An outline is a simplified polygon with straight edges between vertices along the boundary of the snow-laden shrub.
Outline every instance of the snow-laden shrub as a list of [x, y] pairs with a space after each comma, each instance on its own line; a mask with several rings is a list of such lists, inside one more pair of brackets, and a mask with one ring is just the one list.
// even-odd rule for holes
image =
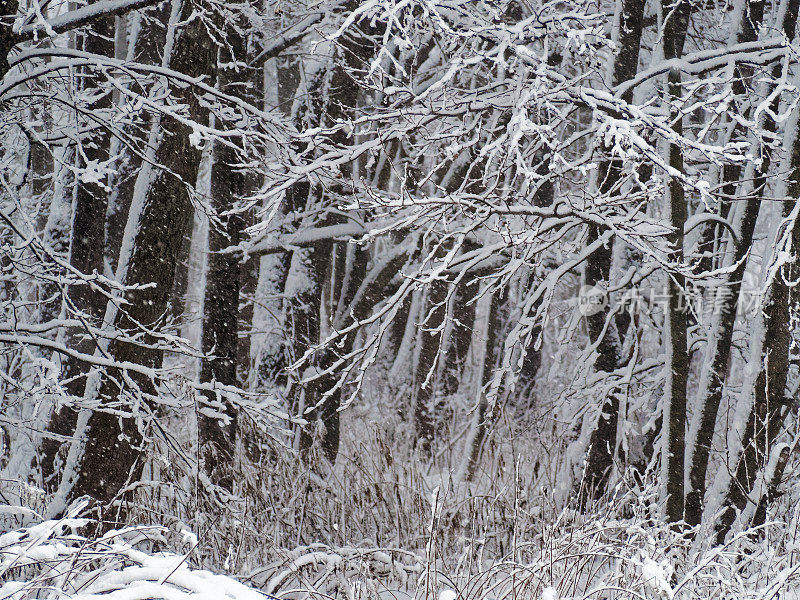
[[[392, 582], [413, 589], [423, 568], [420, 558], [411, 552], [346, 547], [333, 549], [320, 543], [280, 552], [272, 562], [265, 564], [243, 582], [230, 575], [222, 575], [194, 567], [194, 556], [203, 539], [186, 530], [176, 532], [161, 526], [131, 526], [93, 537], [86, 533], [94, 530], [96, 523], [91, 520], [72, 516], [56, 520], [37, 520], [28, 508], [5, 506], [7, 516], [15, 513], [19, 520], [33, 522], [0, 535], [0, 600], [26, 600], [34, 598], [84, 600], [180, 600], [192, 598], [212, 600], [277, 600], [269, 591], [279, 591], [281, 599], [338, 597], [354, 600], [408, 596], [396, 587], [390, 588], [385, 584]], [[182, 547], [184, 552], [166, 551], [162, 549]], [[80, 506], [70, 512], [76, 514]]]
[[[181, 600], [191, 598], [222, 600], [278, 598], [282, 600], [384, 600], [402, 598], [465, 600], [574, 600], [581, 599], [692, 600], [789, 599], [800, 593], [800, 565], [796, 550], [781, 543], [780, 528], [774, 523], [737, 535], [724, 546], [712, 547], [706, 540], [680, 533], [661, 522], [598, 517], [587, 518], [565, 513], [533, 540], [520, 539], [508, 556], [488, 559], [468, 576], [450, 571], [437, 553], [433, 536], [426, 555], [403, 551], [348, 547], [336, 548], [319, 544], [286, 550], [244, 581], [193, 567], [192, 555], [202, 540], [186, 530], [177, 533], [162, 527], [136, 526], [110, 532], [93, 539], [81, 533], [92, 529], [90, 520], [75, 518], [37, 522], [0, 535], [0, 600], [51, 599]], [[184, 553], [163, 551], [183, 545]]]
[[542, 539], [530, 545], [521, 540], [516, 558], [494, 562], [485, 572], [457, 585], [457, 594], [460, 599], [479, 600], [522, 598], [556, 600], [590, 599], [687, 600], [793, 599], [800, 590], [800, 568], [796, 552], [786, 552], [758, 540], [761, 531], [752, 531], [740, 534], [723, 546], [713, 548], [704, 540], [677, 533], [664, 523], [644, 523], [631, 520], [590, 520], [578, 528], [551, 527]]
[[0, 535], [0, 600], [23, 600], [31, 598], [61, 599], [156, 600], [181, 600], [185, 598], [216, 600], [264, 600], [265, 595], [230, 577], [191, 567], [190, 555], [198, 542], [190, 532], [183, 532], [183, 544], [188, 548], [184, 554], [156, 550], [168, 545], [173, 534], [161, 527], [136, 526], [112, 531], [93, 540], [79, 533], [85, 528], [91, 529], [89, 520], [77, 518], [66, 518], [39, 522]]
[[[542, 539], [529, 543], [521, 540], [513, 556], [487, 563], [482, 571], [468, 577], [460, 577], [443, 569], [441, 561], [433, 557], [422, 568], [407, 592], [397, 592], [381, 587], [375, 576], [370, 577], [368, 571], [353, 572], [353, 549], [309, 548], [297, 549], [278, 572], [266, 584], [266, 590], [278, 596], [298, 600], [333, 598], [356, 600], [416, 597], [421, 600], [549, 600], [744, 600], [794, 600], [800, 593], [800, 565], [794, 552], [785, 552], [758, 540], [764, 528], [740, 534], [723, 546], [711, 547], [701, 540], [674, 531], [665, 523], [637, 523], [633, 521], [591, 520], [577, 528], [554, 526]], [[361, 551], [360, 558], [367, 558], [371, 553]], [[395, 563], [387, 556], [385, 566]]]
[[662, 509], [655, 479], [620, 476], [616, 485], [585, 514], [552, 501], [555, 476], [535, 463], [550, 464], [533, 443], [518, 435], [513, 446], [488, 441], [480, 477], [470, 484], [454, 480], [455, 465], [443, 460], [437, 469], [413, 459], [413, 453], [397, 441], [403, 434], [365, 419], [350, 423], [343, 452], [334, 470], [315, 470], [275, 452], [251, 464], [242, 452], [235, 494], [211, 495], [203, 485], [193, 485], [192, 472], [180, 469], [181, 461], [157, 461], [145, 473], [159, 485], [138, 485], [138, 493], [127, 506], [129, 528], [92, 539], [92, 523], [76, 518], [77, 510], [60, 522], [39, 519], [41, 497], [34, 487], [16, 495], [28, 508], [1, 506], [0, 532], [0, 600], [39, 598], [181, 598], [212, 593], [214, 598], [264, 597], [266, 593], [283, 600], [559, 600], [585, 599], [690, 600], [796, 600], [800, 593], [800, 558], [795, 540], [800, 529], [800, 490], [790, 482], [768, 511], [769, 522], [756, 531], [738, 532], [724, 547], [712, 547], [709, 522], [693, 539], [673, 530], [659, 519]]
[[249, 578], [268, 594], [279, 596], [284, 599], [298, 599], [332, 597], [350, 600], [361, 600], [385, 598], [407, 598], [418, 586], [420, 578], [425, 572], [424, 561], [415, 553], [394, 549], [344, 547], [333, 548], [319, 543], [286, 551], [280, 558]]

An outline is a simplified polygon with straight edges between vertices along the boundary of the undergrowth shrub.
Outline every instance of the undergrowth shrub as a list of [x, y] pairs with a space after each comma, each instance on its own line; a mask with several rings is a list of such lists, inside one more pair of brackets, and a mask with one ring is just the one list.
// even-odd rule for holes
[[522, 433], [489, 439], [479, 476], [470, 484], [455, 479], [457, 453], [441, 452], [432, 462], [420, 460], [410, 449], [402, 420], [381, 422], [362, 419], [348, 425], [343, 453], [333, 469], [321, 460], [300, 462], [278, 445], [280, 440], [262, 440], [260, 452], [238, 452], [234, 490], [216, 488], [199, 474], [187, 450], [182, 458], [174, 456], [176, 444], [155, 447], [144, 476], [125, 507], [129, 526], [116, 528], [97, 538], [79, 503], [63, 520], [43, 520], [40, 494], [29, 492], [30, 506], [4, 506], [0, 544], [0, 600], [25, 600], [31, 598], [153, 599], [278, 597], [282, 600], [409, 600], [625, 599], [790, 600], [800, 593], [800, 547], [794, 541], [798, 530], [796, 496], [789, 492], [771, 508], [771, 520], [758, 529], [737, 534], [725, 546], [713, 547], [705, 531], [677, 531], [662, 521], [657, 487], [652, 477], [622, 476], [608, 494], [582, 513], [574, 506], [560, 507], [554, 499], [553, 474], [538, 465], [554, 463]]

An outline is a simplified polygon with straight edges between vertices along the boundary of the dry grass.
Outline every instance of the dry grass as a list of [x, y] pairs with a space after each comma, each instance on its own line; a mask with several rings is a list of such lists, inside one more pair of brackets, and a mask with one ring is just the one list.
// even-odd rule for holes
[[[723, 548], [711, 548], [702, 532], [696, 539], [677, 533], [661, 522], [655, 482], [621, 478], [612, 492], [585, 515], [556, 501], [560, 445], [546, 443], [535, 422], [520, 433], [502, 418], [486, 446], [479, 478], [468, 485], [455, 479], [461, 453], [459, 442], [439, 444], [435, 461], [421, 460], [412, 450], [410, 425], [394, 412], [379, 420], [374, 414], [355, 410], [348, 413], [341, 455], [333, 469], [320, 458], [310, 463], [296, 460], [291, 453], [247, 424], [243, 437], [251, 442], [239, 451], [233, 495], [214, 487], [199, 475], [192, 457], [191, 426], [170, 429], [188, 431], [186, 439], [157, 444], [128, 510], [128, 520], [142, 527], [103, 541], [85, 538], [77, 521], [41, 526], [32, 512], [19, 516], [20, 535], [0, 538], [0, 581], [18, 581], [0, 588], [0, 600], [67, 596], [94, 590], [100, 595], [111, 593], [113, 577], [140, 573], [142, 599], [161, 597], [150, 589], [169, 573], [154, 577], [149, 555], [180, 566], [180, 574], [202, 591], [206, 577], [196, 569], [226, 574], [248, 586], [287, 600], [340, 598], [344, 600], [434, 598], [451, 589], [455, 600], [640, 599], [778, 600], [792, 598], [788, 590], [800, 589], [800, 563], [794, 540], [797, 528], [795, 493], [786, 494], [771, 515], [786, 522], [739, 535]], [[452, 423], [441, 439], [455, 439], [460, 423]], [[172, 599], [192, 591], [176, 583]], [[237, 598], [245, 588], [233, 586], [231, 593]]]

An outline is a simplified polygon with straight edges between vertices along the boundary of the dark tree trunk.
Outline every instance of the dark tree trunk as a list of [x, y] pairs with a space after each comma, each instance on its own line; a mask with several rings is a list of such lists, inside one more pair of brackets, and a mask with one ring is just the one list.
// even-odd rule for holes
[[[323, 240], [306, 249], [299, 249], [285, 255], [288, 267], [284, 290], [284, 316], [289, 338], [286, 366], [293, 364], [302, 358], [309, 349], [320, 342], [322, 297], [325, 284], [325, 278], [329, 273], [333, 247], [332, 240]], [[313, 373], [319, 366], [320, 357], [316, 355], [303, 371], [290, 375], [289, 402], [289, 415], [307, 421], [294, 427], [294, 448], [306, 459], [313, 447], [316, 422], [319, 416], [318, 404], [320, 399], [319, 379], [310, 384], [301, 382]], [[292, 116], [298, 128], [318, 125], [323, 122], [324, 110], [320, 94], [329, 81], [328, 73], [319, 73], [306, 85], [304, 103]], [[284, 213], [293, 216], [293, 228], [304, 224], [294, 213], [313, 212], [322, 195], [320, 189], [312, 187], [308, 181], [302, 181], [294, 184], [287, 193], [284, 205]], [[295, 85], [291, 70], [283, 74], [283, 83], [280, 70], [278, 91]], [[298, 282], [302, 282], [302, 288], [296, 288]], [[328, 225], [328, 219], [319, 224]]]
[[[767, 181], [767, 175], [771, 161], [769, 152], [765, 152], [760, 165], [754, 169], [752, 191], [745, 199], [746, 205], [736, 226], [738, 239], [730, 239], [733, 246], [732, 264], [739, 264], [729, 275], [725, 286], [719, 289], [723, 296], [713, 305], [719, 308], [716, 325], [707, 351], [711, 357], [707, 365], [706, 379], [700, 389], [706, 392], [700, 400], [701, 414], [693, 449], [689, 481], [690, 488], [686, 496], [685, 519], [690, 526], [698, 525], [702, 519], [704, 498], [706, 490], [706, 475], [715, 426], [729, 361], [742, 279], [746, 269], [746, 257], [752, 244], [754, 231]], [[764, 11], [764, 1], [755, 1], [746, 3], [739, 40], [743, 42], [755, 41]], [[752, 68], [746, 65], [737, 65], [737, 75], [733, 87], [737, 94], [745, 94], [745, 81], [752, 79]], [[763, 128], [773, 133], [777, 129], [774, 120], [767, 117]], [[784, 30], [787, 35], [793, 36], [794, 21], [784, 21]], [[736, 137], [746, 138], [746, 132], [738, 128]], [[779, 67], [774, 67], [773, 76], [780, 76]], [[773, 112], [778, 109], [778, 100], [772, 103]]]
[[[292, 117], [293, 106], [300, 80], [300, 63], [296, 56], [280, 56], [275, 58], [277, 107], [285, 116]], [[286, 337], [282, 334], [280, 343], [273, 346], [269, 352], [263, 351], [259, 352], [257, 368], [261, 380], [281, 387], [286, 386], [290, 352]], [[296, 228], [299, 224], [293, 217], [294, 212], [305, 205], [308, 190], [304, 183], [294, 186], [288, 190], [281, 209], [286, 221], [284, 229], [288, 231]], [[283, 295], [291, 266], [293, 251], [281, 252], [280, 259], [270, 283], [272, 289], [277, 294]], [[286, 307], [290, 301], [286, 299], [281, 301], [279, 322], [286, 322]]]
[[[501, 290], [496, 290], [492, 298], [487, 325], [485, 345], [483, 355], [483, 367], [481, 375], [481, 386], [478, 403], [473, 416], [472, 431], [465, 447], [465, 464], [463, 468], [463, 479], [468, 482], [473, 479], [477, 470], [485, 441], [495, 416], [490, 410], [489, 397], [492, 393], [493, 381], [497, 364], [499, 350], [498, 345], [498, 335], [502, 327]], [[498, 391], [495, 387], [493, 401], [497, 400]]]
[[[334, 330], [339, 331], [368, 317], [375, 306], [394, 291], [395, 276], [408, 259], [408, 254], [401, 252], [375, 265], [371, 271], [367, 271], [368, 256], [365, 248], [356, 248], [353, 257], [350, 276], [343, 283], [338, 301], [338, 309], [332, 322]], [[314, 368], [319, 372], [331, 371], [315, 378], [304, 387], [305, 406], [318, 407], [309, 412], [310, 417], [319, 421], [325, 427], [321, 441], [321, 448], [326, 458], [333, 464], [338, 453], [340, 440], [340, 405], [346, 382], [338, 386], [340, 374], [332, 369], [335, 361], [352, 352], [358, 331], [350, 331], [332, 346], [319, 353], [314, 360]], [[306, 436], [307, 444], [312, 442], [310, 436]]]
[[[37, 230], [42, 232], [46, 243], [60, 256], [68, 256], [68, 246], [65, 253], [59, 252], [65, 249], [59, 244], [57, 239], [49, 238], [52, 232], [48, 227], [51, 221], [51, 217], [55, 218], [60, 215], [50, 215], [54, 210], [59, 214], [62, 210], [63, 196], [56, 197], [53, 184], [55, 168], [55, 162], [48, 146], [33, 139], [29, 139], [30, 148], [29, 155], [28, 179], [30, 183], [31, 194], [35, 202], [42, 207], [41, 217], [43, 221], [37, 226]], [[46, 322], [59, 317], [61, 305], [60, 287], [57, 282], [49, 281], [40, 281], [38, 285], [36, 301], [39, 321]], [[47, 265], [57, 272], [61, 272], [60, 268], [55, 265]], [[49, 206], [45, 211], [44, 206], [49, 201]]]
[[[273, 289], [281, 295], [281, 321], [283, 325], [280, 344], [274, 347], [272, 352], [260, 354], [258, 367], [260, 376], [263, 380], [273, 382], [276, 386], [285, 387], [288, 382], [288, 373], [287, 368], [294, 360], [294, 339], [292, 335], [293, 330], [291, 320], [292, 307], [296, 299], [286, 295], [287, 284], [292, 266], [294, 251], [282, 252], [273, 284]], [[284, 200], [283, 211], [285, 215], [292, 215], [297, 210], [301, 210], [306, 204], [310, 190], [310, 185], [306, 182], [299, 182], [288, 189]], [[291, 229], [296, 228], [300, 221], [295, 221]]]
[[[239, 253], [220, 253], [225, 247], [238, 245], [242, 241], [246, 216], [239, 203], [256, 188], [256, 178], [249, 172], [236, 166], [239, 161], [236, 150], [227, 145], [220, 144], [214, 149], [211, 177], [211, 199], [216, 219], [212, 218], [209, 228], [208, 267], [205, 293], [202, 344], [201, 381], [233, 386], [238, 382], [237, 370], [242, 364], [239, 338], [240, 294], [244, 274]], [[234, 459], [237, 430], [237, 411], [223, 394], [206, 392], [207, 401], [228, 418], [227, 422], [202, 414], [198, 415], [199, 442], [205, 470], [212, 481], [229, 490], [234, 489], [229, 467]], [[252, 90], [258, 90], [259, 71], [240, 67], [229, 67], [219, 74], [219, 87], [225, 93], [253, 103]], [[227, 29], [227, 40], [232, 52], [231, 62], [242, 65], [247, 63], [247, 41], [233, 26]], [[248, 321], [252, 324], [252, 303]], [[245, 365], [249, 366], [249, 346]]]
[[[103, 274], [105, 223], [107, 204], [107, 192], [100, 184], [84, 183], [78, 178], [75, 184], [69, 255], [70, 265], [84, 275]], [[97, 288], [84, 283], [70, 286], [64, 299], [67, 314], [85, 320], [86, 324], [96, 325], [105, 310], [105, 297]], [[109, 57], [114, 56], [114, 16], [97, 20], [86, 32], [82, 48], [87, 52]], [[101, 127], [88, 139], [82, 140], [82, 152], [76, 152], [76, 166], [83, 169], [88, 162], [104, 163], [109, 157], [110, 134]], [[61, 439], [46, 436], [43, 440], [40, 455], [43, 481], [48, 489], [55, 489], [58, 484], [56, 475], [59, 471], [59, 449], [63, 447]], [[88, 371], [85, 364], [70, 357], [63, 357], [62, 376], [65, 389], [70, 396], [79, 397], [83, 395]], [[74, 432], [78, 414], [72, 407], [61, 407], [51, 415], [47, 431], [58, 436], [71, 436]], [[96, 349], [93, 337], [83, 330], [67, 331], [68, 344], [74, 349], [89, 355]], [[111, 91], [106, 91], [87, 110], [107, 111], [112, 105]], [[91, 73], [87, 71], [86, 76], [91, 80]]]
[[[251, 371], [254, 366], [252, 344], [252, 338], [254, 331], [254, 320], [256, 296], [259, 274], [259, 260], [251, 257], [243, 262], [240, 266], [240, 273], [239, 282], [240, 294], [238, 318], [239, 324], [238, 329], [237, 360], [237, 379], [240, 385], [244, 387], [249, 380]], [[246, 227], [252, 224], [252, 211], [243, 215], [243, 221]], [[253, 192], [254, 186], [248, 191]]]
[[[531, 341], [524, 349], [524, 355], [523, 362], [517, 377], [515, 389], [515, 400], [518, 409], [522, 410], [524, 415], [531, 411], [535, 406], [534, 389], [542, 360], [542, 354], [541, 349], [538, 345], [543, 331], [541, 324], [537, 323], [531, 332]], [[540, 185], [533, 196], [533, 205], [541, 208], [552, 206], [555, 196], [555, 185], [549, 176]], [[550, 171], [550, 155], [545, 155], [539, 163], [536, 170], [540, 176], [547, 177]], [[535, 271], [530, 274], [528, 285], [530, 290], [534, 290], [537, 282]], [[530, 313], [535, 313], [541, 307], [538, 301]]]
[[186, 310], [186, 299], [189, 282], [189, 266], [191, 250], [191, 243], [193, 223], [189, 222], [186, 230], [182, 234], [182, 240], [176, 266], [176, 271], [169, 301], [169, 323], [174, 325], [178, 331], [183, 324], [184, 317]]
[[[619, 405], [618, 393], [613, 389], [603, 401], [597, 424], [591, 435], [583, 478], [580, 487], [580, 504], [585, 507], [590, 500], [603, 494], [613, 463], [617, 432]], [[619, 35], [620, 50], [615, 58], [613, 68], [613, 86], [635, 77], [638, 67], [639, 49], [643, 26], [644, 0], [620, 0], [622, 4], [620, 12]], [[615, 320], [610, 313], [610, 306], [606, 305], [603, 309], [587, 315], [587, 326], [591, 343], [597, 346], [597, 357], [594, 367], [597, 372], [612, 372], [619, 367], [621, 356], [621, 343]], [[595, 252], [587, 260], [585, 274], [586, 288], [609, 287], [613, 250], [612, 241]], [[622, 160], [605, 160], [601, 165], [598, 176], [599, 189], [602, 194], [616, 193], [622, 177]], [[588, 245], [594, 242], [604, 233], [598, 226], [591, 225], [587, 238]], [[629, 93], [625, 99], [629, 102], [633, 94]]]
[[531, 341], [524, 350], [525, 354], [522, 365], [518, 374], [515, 390], [516, 402], [518, 413], [523, 417], [534, 409], [536, 405], [536, 399], [534, 395], [534, 391], [542, 361], [542, 353], [541, 348], [537, 348], [538, 339], [542, 334], [542, 328], [538, 324], [532, 331]]
[[[134, 194], [134, 189], [138, 174], [142, 167], [142, 157], [127, 146], [122, 146], [121, 152], [109, 199], [106, 223], [106, 256], [112, 270], [116, 269], [127, 220]], [[138, 35], [128, 41], [130, 56], [137, 62], [150, 65], [161, 65], [172, 2], [167, 0], [159, 5], [129, 16], [138, 20]], [[127, 132], [144, 148], [151, 128], [153, 115], [144, 111], [136, 116], [135, 121]]]
[[[683, 522], [684, 516], [684, 471], [686, 404], [689, 366], [686, 299], [684, 295], [685, 277], [681, 271], [684, 255], [683, 251], [684, 229], [687, 217], [687, 208], [683, 185], [678, 179], [673, 177], [668, 183], [668, 191], [670, 222], [673, 230], [669, 237], [669, 242], [672, 249], [669, 259], [677, 268], [668, 275], [668, 292], [669, 298], [666, 318], [668, 330], [668, 350], [670, 371], [666, 384], [666, 427], [664, 459], [667, 463], [666, 500], [666, 518], [673, 523]], [[665, 21], [663, 35], [664, 56], [668, 60], [681, 57], [691, 11], [691, 4], [683, 0], [678, 0], [677, 5], [667, 0], [661, 3]], [[673, 132], [682, 136], [683, 126], [678, 107], [673, 105], [681, 96], [681, 72], [673, 69], [668, 73], [667, 92]], [[677, 144], [669, 144], [669, 163], [672, 168], [682, 173], [684, 169], [682, 150]]]
[[476, 316], [476, 299], [479, 281], [472, 278], [466, 278], [457, 285], [453, 295], [451, 314], [452, 323], [449, 333], [444, 360], [441, 366], [442, 375], [441, 382], [441, 395], [450, 396], [458, 391], [463, 374], [467, 356], [472, 340], [473, 329]]
[[[704, 228], [696, 250], [701, 257], [697, 264], [696, 273], [708, 272], [716, 266], [715, 259], [719, 253], [719, 242], [727, 232], [718, 224], [711, 223]], [[764, 0], [748, 0], [745, 4], [737, 40], [740, 43], [756, 41], [764, 14]], [[725, 164], [722, 169], [721, 201], [717, 213], [724, 219], [728, 219], [733, 199], [738, 197], [738, 186], [742, 169], [741, 164]], [[740, 100], [741, 105], [740, 114], [749, 114], [749, 99], [746, 94], [753, 81], [754, 70], [750, 64], [740, 62], [735, 64], [734, 73], [735, 77], [731, 83], [732, 90]], [[746, 137], [747, 133], [740, 123], [736, 123], [731, 134], [731, 139], [742, 141]], [[787, 26], [794, 27], [784, 20], [784, 32]]]
[[758, 503], [752, 519], [750, 525], [753, 528], [761, 527], [766, 521], [767, 510], [770, 504], [780, 495], [779, 489], [791, 452], [791, 447], [785, 444], [778, 452], [772, 473], [765, 474], [768, 479], [766, 483], [766, 488]]
[[[366, 280], [369, 258], [368, 250], [361, 246], [338, 242], [335, 246], [331, 277], [327, 280], [331, 287], [330, 306], [327, 312], [334, 330], [340, 330], [344, 324], [349, 324], [353, 318], [360, 319], [368, 316], [362, 310], [352, 304], [362, 284]], [[325, 434], [322, 441], [323, 450], [330, 461], [334, 462], [338, 452], [340, 441], [340, 408], [343, 389], [339, 388], [333, 391], [322, 403], [320, 418], [324, 426]], [[351, 352], [357, 335], [352, 333], [344, 338], [334, 352], [325, 352], [319, 364], [324, 369], [331, 367], [333, 358]], [[335, 385], [335, 377], [328, 377], [321, 379], [321, 387], [317, 390], [323, 394]], [[357, 314], [350, 314], [354, 309]]]
[[[782, 423], [786, 384], [789, 367], [789, 354], [792, 338], [789, 324], [792, 303], [796, 301], [788, 282], [795, 281], [798, 274], [798, 266], [795, 258], [790, 264], [784, 266], [774, 277], [763, 308], [764, 329], [760, 355], [766, 367], [761, 370], [755, 382], [753, 393], [753, 404], [742, 439], [742, 448], [723, 503], [723, 510], [715, 528], [718, 543], [723, 543], [739, 512], [746, 506], [758, 472], [763, 468]], [[784, 220], [790, 215], [800, 195], [800, 126], [795, 131], [791, 149], [790, 166], [786, 197], [783, 207]], [[783, 24], [786, 32], [794, 33], [800, 5], [799, 0], [789, 0]], [[795, 222], [791, 234], [791, 252], [796, 254], [800, 245], [800, 222]]]
[[[239, 196], [249, 192], [247, 176], [230, 166], [236, 162], [235, 153], [225, 145], [214, 150], [214, 164], [212, 170], [212, 205], [222, 221], [219, 225], [212, 223], [209, 229], [208, 263], [204, 305], [201, 370], [200, 377], [202, 382], [214, 382], [225, 385], [237, 385], [238, 317], [240, 282], [240, 256], [235, 253], [220, 253], [226, 246], [240, 244], [243, 228], [243, 220], [240, 214], [229, 214]], [[232, 490], [232, 481], [220, 471], [231, 464], [235, 445], [237, 412], [222, 394], [207, 391], [206, 396], [209, 403], [228, 418], [228, 422], [223, 424], [220, 419], [198, 414], [199, 441], [205, 469], [212, 481]]]
[[[610, 390], [608, 397], [604, 399], [599, 418], [590, 438], [583, 478], [580, 487], [580, 505], [585, 508], [591, 500], [600, 496], [604, 492], [613, 464], [618, 422], [619, 402], [617, 390]], [[594, 367], [597, 372], [611, 373], [620, 365], [621, 347], [615, 321], [609, 313], [609, 306], [586, 317], [589, 336], [592, 343], [597, 345], [597, 356]], [[592, 288], [598, 285], [607, 286], [610, 274], [612, 248], [610, 244], [594, 252], [586, 264], [585, 283], [587, 287]], [[594, 243], [601, 234], [598, 227], [592, 225], [586, 240], [588, 244]]]
[[438, 280], [429, 285], [425, 312], [423, 312], [423, 320], [418, 337], [417, 362], [413, 380], [412, 392], [416, 445], [425, 455], [430, 455], [435, 434], [435, 426], [433, 410], [434, 393], [436, 388], [436, 366], [442, 341], [448, 289], [448, 282]]
[[387, 351], [387, 355], [391, 357], [396, 357], [401, 348], [402, 343], [408, 324], [412, 303], [412, 294], [409, 294], [402, 299], [401, 304], [393, 320], [388, 332]]
[[[783, 272], [776, 274], [770, 289], [770, 296], [764, 312], [765, 328], [762, 353], [766, 366], [759, 374], [753, 391], [754, 401], [742, 439], [742, 448], [723, 503], [723, 512], [716, 524], [717, 543], [723, 543], [739, 512], [745, 508], [758, 473], [764, 467], [771, 448], [780, 430], [782, 422], [782, 411], [786, 402], [784, 397], [789, 366], [789, 351], [791, 344], [791, 332], [786, 324], [790, 322], [791, 287], [785, 282], [793, 281], [797, 274], [797, 264], [792, 264]], [[793, 180], [790, 185], [789, 198], [797, 198], [800, 190], [796, 177], [800, 165], [800, 143], [796, 142], [793, 154]], [[792, 249], [800, 248], [800, 224], [796, 224], [792, 233]], [[785, 202], [784, 217], [788, 216], [795, 200]]]
[[[319, 86], [309, 90], [312, 96], [308, 116], [311, 121], [332, 124], [342, 120], [352, 118], [358, 103], [359, 87], [347, 70], [366, 70], [368, 59], [373, 55], [374, 45], [371, 39], [363, 30], [368, 27], [367, 23], [360, 22], [353, 25], [340, 39], [334, 58], [336, 63], [329, 75], [318, 80]], [[303, 304], [294, 310], [295, 328], [293, 335], [302, 337], [293, 341], [296, 356], [298, 344], [306, 348], [319, 342], [322, 301], [321, 295], [326, 286], [325, 278], [334, 274], [334, 259], [333, 244], [329, 241], [315, 243], [306, 266], [308, 286], [301, 298], [292, 299], [293, 304]], [[298, 393], [304, 396], [303, 404], [307, 420], [321, 420], [325, 431], [321, 442], [325, 455], [331, 462], [335, 460], [339, 447], [341, 389], [331, 391], [330, 386], [333, 382], [329, 376], [322, 376], [297, 391], [294, 395], [294, 405], [299, 406]], [[333, 144], [344, 147], [352, 143], [352, 133], [339, 128], [329, 139]], [[313, 367], [318, 370], [326, 370], [335, 353], [328, 350], [313, 358]], [[313, 441], [307, 430], [301, 430], [299, 447], [302, 452], [306, 452]], [[343, 179], [348, 180], [352, 174], [352, 165], [346, 165], [341, 168]], [[358, 3], [351, 1], [344, 5], [344, 10], [353, 10]], [[328, 216], [325, 224], [337, 223], [338, 217]], [[315, 98], [324, 89], [328, 90], [324, 98]], [[344, 344], [352, 344], [354, 339], [345, 339]], [[321, 192], [315, 197], [322, 198]]]
[[16, 36], [11, 29], [19, 8], [19, 4], [18, 0], [0, 0], [0, 16], [6, 17], [0, 23], [0, 79], [2, 79], [10, 69], [9, 62], [9, 54], [18, 41]]
[[[320, 338], [320, 311], [325, 272], [319, 265], [326, 266], [330, 260], [332, 243], [328, 241], [315, 244], [311, 249], [296, 251], [287, 282], [287, 325], [290, 329], [292, 340], [292, 362], [299, 360], [310, 348], [318, 343]], [[294, 385], [290, 397], [292, 401], [291, 414], [306, 420], [309, 423], [298, 428], [297, 433], [296, 449], [302, 453], [306, 453], [311, 449], [313, 442], [313, 430], [317, 416], [315, 407], [319, 400], [316, 386], [302, 385], [298, 382], [311, 373], [307, 370], [298, 374], [298, 380]], [[304, 281], [303, 289], [288, 289], [297, 280]]]
[[[190, 143], [190, 127], [164, 117], [161, 123], [162, 135], [156, 153], [156, 164], [166, 167], [154, 175], [146, 192], [138, 229], [135, 233], [125, 279], [126, 284], [152, 284], [126, 292], [126, 301], [115, 320], [116, 329], [133, 334], [141, 332], [140, 324], [156, 332], [163, 326], [183, 234], [193, 214], [186, 184], [195, 182], [202, 151]], [[155, 392], [153, 381], [143, 376], [112, 371], [103, 375], [99, 391], [101, 409], [90, 415], [86, 443], [70, 498], [88, 495], [105, 504], [114, 499], [128, 481], [137, 479], [141, 471], [142, 435], [137, 423], [147, 409], [129, 405], [130, 394], [148, 407]], [[181, 18], [188, 23], [177, 39], [170, 64], [172, 68], [194, 78], [204, 77], [213, 81], [216, 64], [216, 48], [201, 19], [189, 19], [194, 7], [190, 1], [183, 6]], [[164, 352], [152, 345], [158, 340], [152, 333], [141, 336], [142, 344], [116, 339], [109, 346], [109, 354], [119, 362], [130, 362], [152, 368], [160, 368]], [[189, 89], [176, 88], [173, 93], [177, 101], [188, 105], [191, 117], [202, 124], [208, 121], [208, 110]], [[120, 417], [105, 410], [124, 398], [131, 416]]]

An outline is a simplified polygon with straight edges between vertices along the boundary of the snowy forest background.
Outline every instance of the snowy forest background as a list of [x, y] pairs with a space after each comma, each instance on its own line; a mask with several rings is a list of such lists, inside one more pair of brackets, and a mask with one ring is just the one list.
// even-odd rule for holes
[[800, 50], [797, 38], [798, 0], [98, 0], [0, 0], [0, 598], [179, 598], [384, 599], [649, 598], [788, 599], [800, 597], [798, 442], [800, 227]]

